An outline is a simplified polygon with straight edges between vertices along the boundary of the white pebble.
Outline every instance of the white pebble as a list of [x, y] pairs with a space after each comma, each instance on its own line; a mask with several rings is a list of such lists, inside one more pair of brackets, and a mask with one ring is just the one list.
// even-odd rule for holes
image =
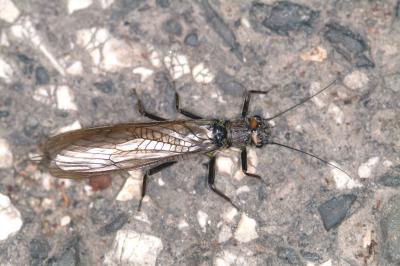
[[160, 238], [150, 235], [129, 230], [119, 230], [116, 236], [110, 251], [105, 254], [104, 265], [146, 265], [150, 266], [156, 264], [157, 257], [163, 248], [162, 242]]
[[328, 112], [328, 113], [333, 115], [335, 120], [338, 125], [342, 124], [344, 120], [344, 112], [336, 105], [332, 103], [329, 105]]
[[234, 234], [234, 238], [238, 241], [244, 243], [251, 241], [259, 237], [257, 233], [256, 228], [257, 225], [255, 220], [251, 218], [250, 218], [245, 214], [243, 213], [240, 220], [237, 228]]
[[103, 9], [106, 9], [111, 6], [114, 2], [114, 0], [99, 0], [100, 4]]
[[53, 101], [53, 98], [55, 90], [55, 86], [51, 85], [45, 85], [47, 86], [43, 86], [36, 88], [33, 94], [33, 98], [34, 100], [47, 105], [52, 105]]
[[319, 266], [332, 266], [332, 260], [330, 259], [320, 264]]
[[71, 14], [76, 11], [79, 10], [84, 9], [88, 7], [93, 3], [92, 0], [69, 0], [68, 3], [68, 13]]
[[[332, 175], [335, 182], [336, 186], [337, 189], [341, 189], [345, 190], [346, 189], [350, 189], [360, 187], [363, 185], [358, 181], [353, 179], [346, 174], [341, 171], [337, 169], [332, 167], [331, 170]], [[332, 164], [339, 167], [335, 162], [329, 162]]]
[[0, 58], [0, 78], [4, 80], [4, 82], [9, 83], [11, 83], [14, 72], [10, 65], [7, 62], [7, 61], [2, 58]]
[[142, 67], [136, 67], [138, 68], [134, 68], [132, 72], [134, 73], [132, 74], [136, 74], [140, 75], [140, 81], [143, 82], [152, 75], [154, 71], [148, 68]]
[[178, 229], [182, 230], [189, 227], [189, 224], [185, 221], [187, 220], [182, 219], [179, 221], [178, 228]]
[[214, 263], [215, 266], [222, 266], [241, 265], [254, 265], [250, 261], [241, 256], [239, 256], [233, 253], [226, 250], [217, 255], [217, 256]]
[[[59, 129], [56, 133], [57, 134], [65, 133], [66, 132], [75, 130], [79, 129], [83, 128], [82, 127], [79, 121], [77, 120], [75, 121], [71, 124], [63, 127]], [[64, 182], [68, 181], [69, 180], [64, 180]]]
[[238, 195], [242, 193], [246, 193], [250, 192], [250, 188], [247, 186], [246, 185], [239, 187], [236, 191], [236, 195]]
[[192, 73], [193, 77], [196, 82], [206, 84], [212, 82], [214, 78], [214, 76], [209, 69], [204, 66], [204, 63], [201, 63], [193, 67]]
[[18, 17], [20, 15], [20, 11], [19, 10], [11, 0], [0, 0], [0, 19], [1, 19], [9, 23], [13, 23]]
[[171, 75], [174, 80], [178, 79], [186, 74], [190, 74], [190, 69], [187, 57], [185, 55], [179, 54], [171, 54], [170, 56], [166, 56], [164, 59], [164, 63]]
[[221, 229], [218, 235], [218, 242], [221, 243], [228, 241], [232, 236], [232, 231], [229, 225], [224, 224]]
[[73, 76], [82, 75], [83, 73], [83, 67], [81, 62], [80, 61], [76, 61], [67, 68], [66, 71], [68, 74]]
[[364, 87], [368, 84], [369, 80], [368, 76], [365, 73], [358, 70], [356, 70], [351, 73], [344, 78], [344, 84], [348, 87], [354, 90], [363, 88]]
[[158, 185], [160, 186], [164, 186], [165, 184], [165, 183], [162, 178], [158, 178], [157, 181]]
[[10, 147], [8, 143], [5, 139], [1, 138], [0, 139], [0, 169], [3, 168], [8, 168], [12, 167], [13, 163], [13, 155], [11, 151]]
[[358, 174], [360, 178], [369, 178], [371, 175], [373, 169], [379, 161], [380, 160], [379, 157], [372, 157], [366, 162], [361, 164], [359, 168], [358, 169]]
[[208, 214], [200, 210], [197, 213], [197, 219], [199, 224], [202, 229], [202, 230], [205, 234], [206, 231], [206, 228], [208, 216]]
[[70, 224], [71, 220], [71, 217], [69, 216], [63, 216], [60, 220], [60, 224], [61, 226], [65, 226], [69, 224]]
[[235, 217], [238, 213], [237, 209], [232, 207], [230, 208], [226, 211], [224, 212], [222, 216], [225, 221], [229, 223], [233, 222], [233, 221]]
[[123, 40], [112, 38], [105, 42], [102, 51], [101, 49], [101, 54], [102, 58], [99, 67], [106, 71], [112, 72], [116, 72], [124, 68], [132, 67], [136, 63], [138, 63], [138, 59], [142, 51], [138, 45], [134, 45]]
[[161, 67], [161, 58], [160, 53], [156, 51], [154, 47], [150, 45], [148, 45], [147, 50], [148, 48], [149, 58], [149, 59], [152, 65], [157, 68]]
[[224, 153], [221, 153], [217, 156], [216, 163], [217, 172], [227, 174], [228, 176], [232, 176], [234, 172], [235, 168], [237, 168], [238, 159], [235, 160], [235, 154], [234, 154], [228, 152]]
[[5, 195], [1, 194], [0, 195], [0, 241], [7, 239], [10, 236], [14, 234], [19, 231], [23, 223], [20, 212], [12, 205], [9, 197]]
[[74, 97], [69, 87], [67, 86], [59, 86], [57, 89], [56, 94], [57, 108], [61, 110], [74, 110], [76, 111], [78, 109], [74, 101]]
[[0, 45], [3, 46], [8, 47], [10, 44], [6, 33], [4, 31], [0, 33]]
[[139, 170], [135, 170], [137, 171], [129, 171], [130, 177], [126, 180], [124, 185], [120, 192], [118, 194], [116, 200], [119, 201], [126, 201], [134, 199], [140, 199], [141, 197], [141, 192], [143, 180], [143, 172]]
[[[320, 109], [324, 107], [325, 107], [326, 103], [322, 100], [320, 96], [316, 96], [312, 98], [311, 101]], [[310, 88], [310, 94], [313, 95], [318, 92], [321, 88], [321, 84], [318, 82], [312, 82]]]

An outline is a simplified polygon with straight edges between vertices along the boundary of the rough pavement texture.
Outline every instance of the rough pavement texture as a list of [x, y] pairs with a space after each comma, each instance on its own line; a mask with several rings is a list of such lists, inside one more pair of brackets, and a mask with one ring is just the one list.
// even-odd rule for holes
[[[49, 1], [0, 0], [0, 192], [1, 196], [0, 219], [0, 265], [345, 265], [400, 265], [399, 155], [400, 141], [400, 1], [260, 1], [233, 1], [115, 0], [81, 0]], [[243, 176], [240, 170], [240, 153], [236, 150], [224, 151], [217, 158], [216, 185], [240, 207], [240, 212], [209, 190], [206, 184], [207, 158], [202, 156], [180, 162], [150, 177], [141, 212], [137, 212], [140, 183], [133, 180], [123, 195], [118, 193], [126, 174], [90, 180], [75, 181], [54, 178], [30, 159], [30, 155], [39, 153], [38, 145], [48, 137], [62, 131], [93, 126], [146, 120], [134, 108], [139, 97], [146, 109], [169, 119], [182, 118], [174, 110], [174, 93], [179, 92], [182, 106], [206, 118], [234, 118], [239, 116], [245, 90], [266, 90], [275, 87], [269, 94], [252, 97], [250, 113], [270, 117], [301, 101], [337, 78], [337, 82], [325, 92], [292, 111], [274, 119], [274, 140], [310, 152], [336, 164], [348, 172], [349, 176], [305, 155], [276, 146], [249, 149], [249, 170], [260, 174], [265, 182]]]

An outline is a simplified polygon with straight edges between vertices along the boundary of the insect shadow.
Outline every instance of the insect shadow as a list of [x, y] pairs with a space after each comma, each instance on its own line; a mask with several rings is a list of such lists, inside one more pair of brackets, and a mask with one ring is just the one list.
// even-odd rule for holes
[[57, 135], [48, 139], [42, 146], [43, 158], [51, 174], [56, 177], [78, 179], [86, 178], [119, 172], [124, 172], [135, 169], [144, 169], [144, 174], [138, 210], [141, 209], [143, 199], [146, 194], [148, 177], [179, 161], [195, 155], [202, 154], [209, 156], [207, 183], [210, 189], [237, 209], [240, 209], [231, 199], [215, 186], [215, 165], [217, 152], [231, 147], [235, 147], [241, 149], [241, 169], [245, 175], [262, 180], [261, 176], [248, 172], [247, 147], [251, 146], [261, 148], [266, 145], [275, 145], [286, 148], [305, 154], [341, 171], [348, 175], [344, 170], [313, 154], [273, 141], [272, 136], [272, 127], [270, 121], [296, 108], [333, 86], [339, 80], [339, 76], [320, 90], [296, 104], [281, 112], [268, 118], [248, 114], [250, 102], [253, 96], [262, 94], [267, 95], [272, 89], [266, 91], [254, 90], [246, 91], [240, 118], [230, 120], [220, 119], [204, 119], [200, 116], [180, 107], [180, 96], [175, 92], [175, 110], [189, 119], [183, 120], [168, 120], [145, 110], [144, 106], [140, 99], [136, 102], [138, 109], [141, 114], [155, 121], [154, 122], [136, 123], [129, 123], [75, 130]]

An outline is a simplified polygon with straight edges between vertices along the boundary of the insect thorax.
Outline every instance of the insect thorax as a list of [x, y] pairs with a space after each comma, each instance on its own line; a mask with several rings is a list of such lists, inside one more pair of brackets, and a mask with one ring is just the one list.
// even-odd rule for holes
[[248, 127], [248, 122], [244, 119], [239, 119], [241, 120], [227, 121], [225, 125], [227, 133], [227, 141], [229, 144], [229, 146], [237, 147], [241, 148], [251, 144], [251, 133]]

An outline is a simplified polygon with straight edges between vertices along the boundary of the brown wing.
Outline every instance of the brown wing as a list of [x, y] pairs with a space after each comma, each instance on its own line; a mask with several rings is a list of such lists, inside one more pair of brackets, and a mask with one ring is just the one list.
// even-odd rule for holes
[[111, 126], [83, 129], [64, 133], [51, 138], [44, 144], [43, 149], [49, 164], [49, 171], [54, 176], [62, 178], [79, 178], [119, 171], [154, 166], [164, 162], [179, 160], [191, 154], [212, 152], [219, 148], [212, 141], [212, 121], [206, 120], [197, 120], [195, 121], [172, 121], [151, 123], [123, 124]]

